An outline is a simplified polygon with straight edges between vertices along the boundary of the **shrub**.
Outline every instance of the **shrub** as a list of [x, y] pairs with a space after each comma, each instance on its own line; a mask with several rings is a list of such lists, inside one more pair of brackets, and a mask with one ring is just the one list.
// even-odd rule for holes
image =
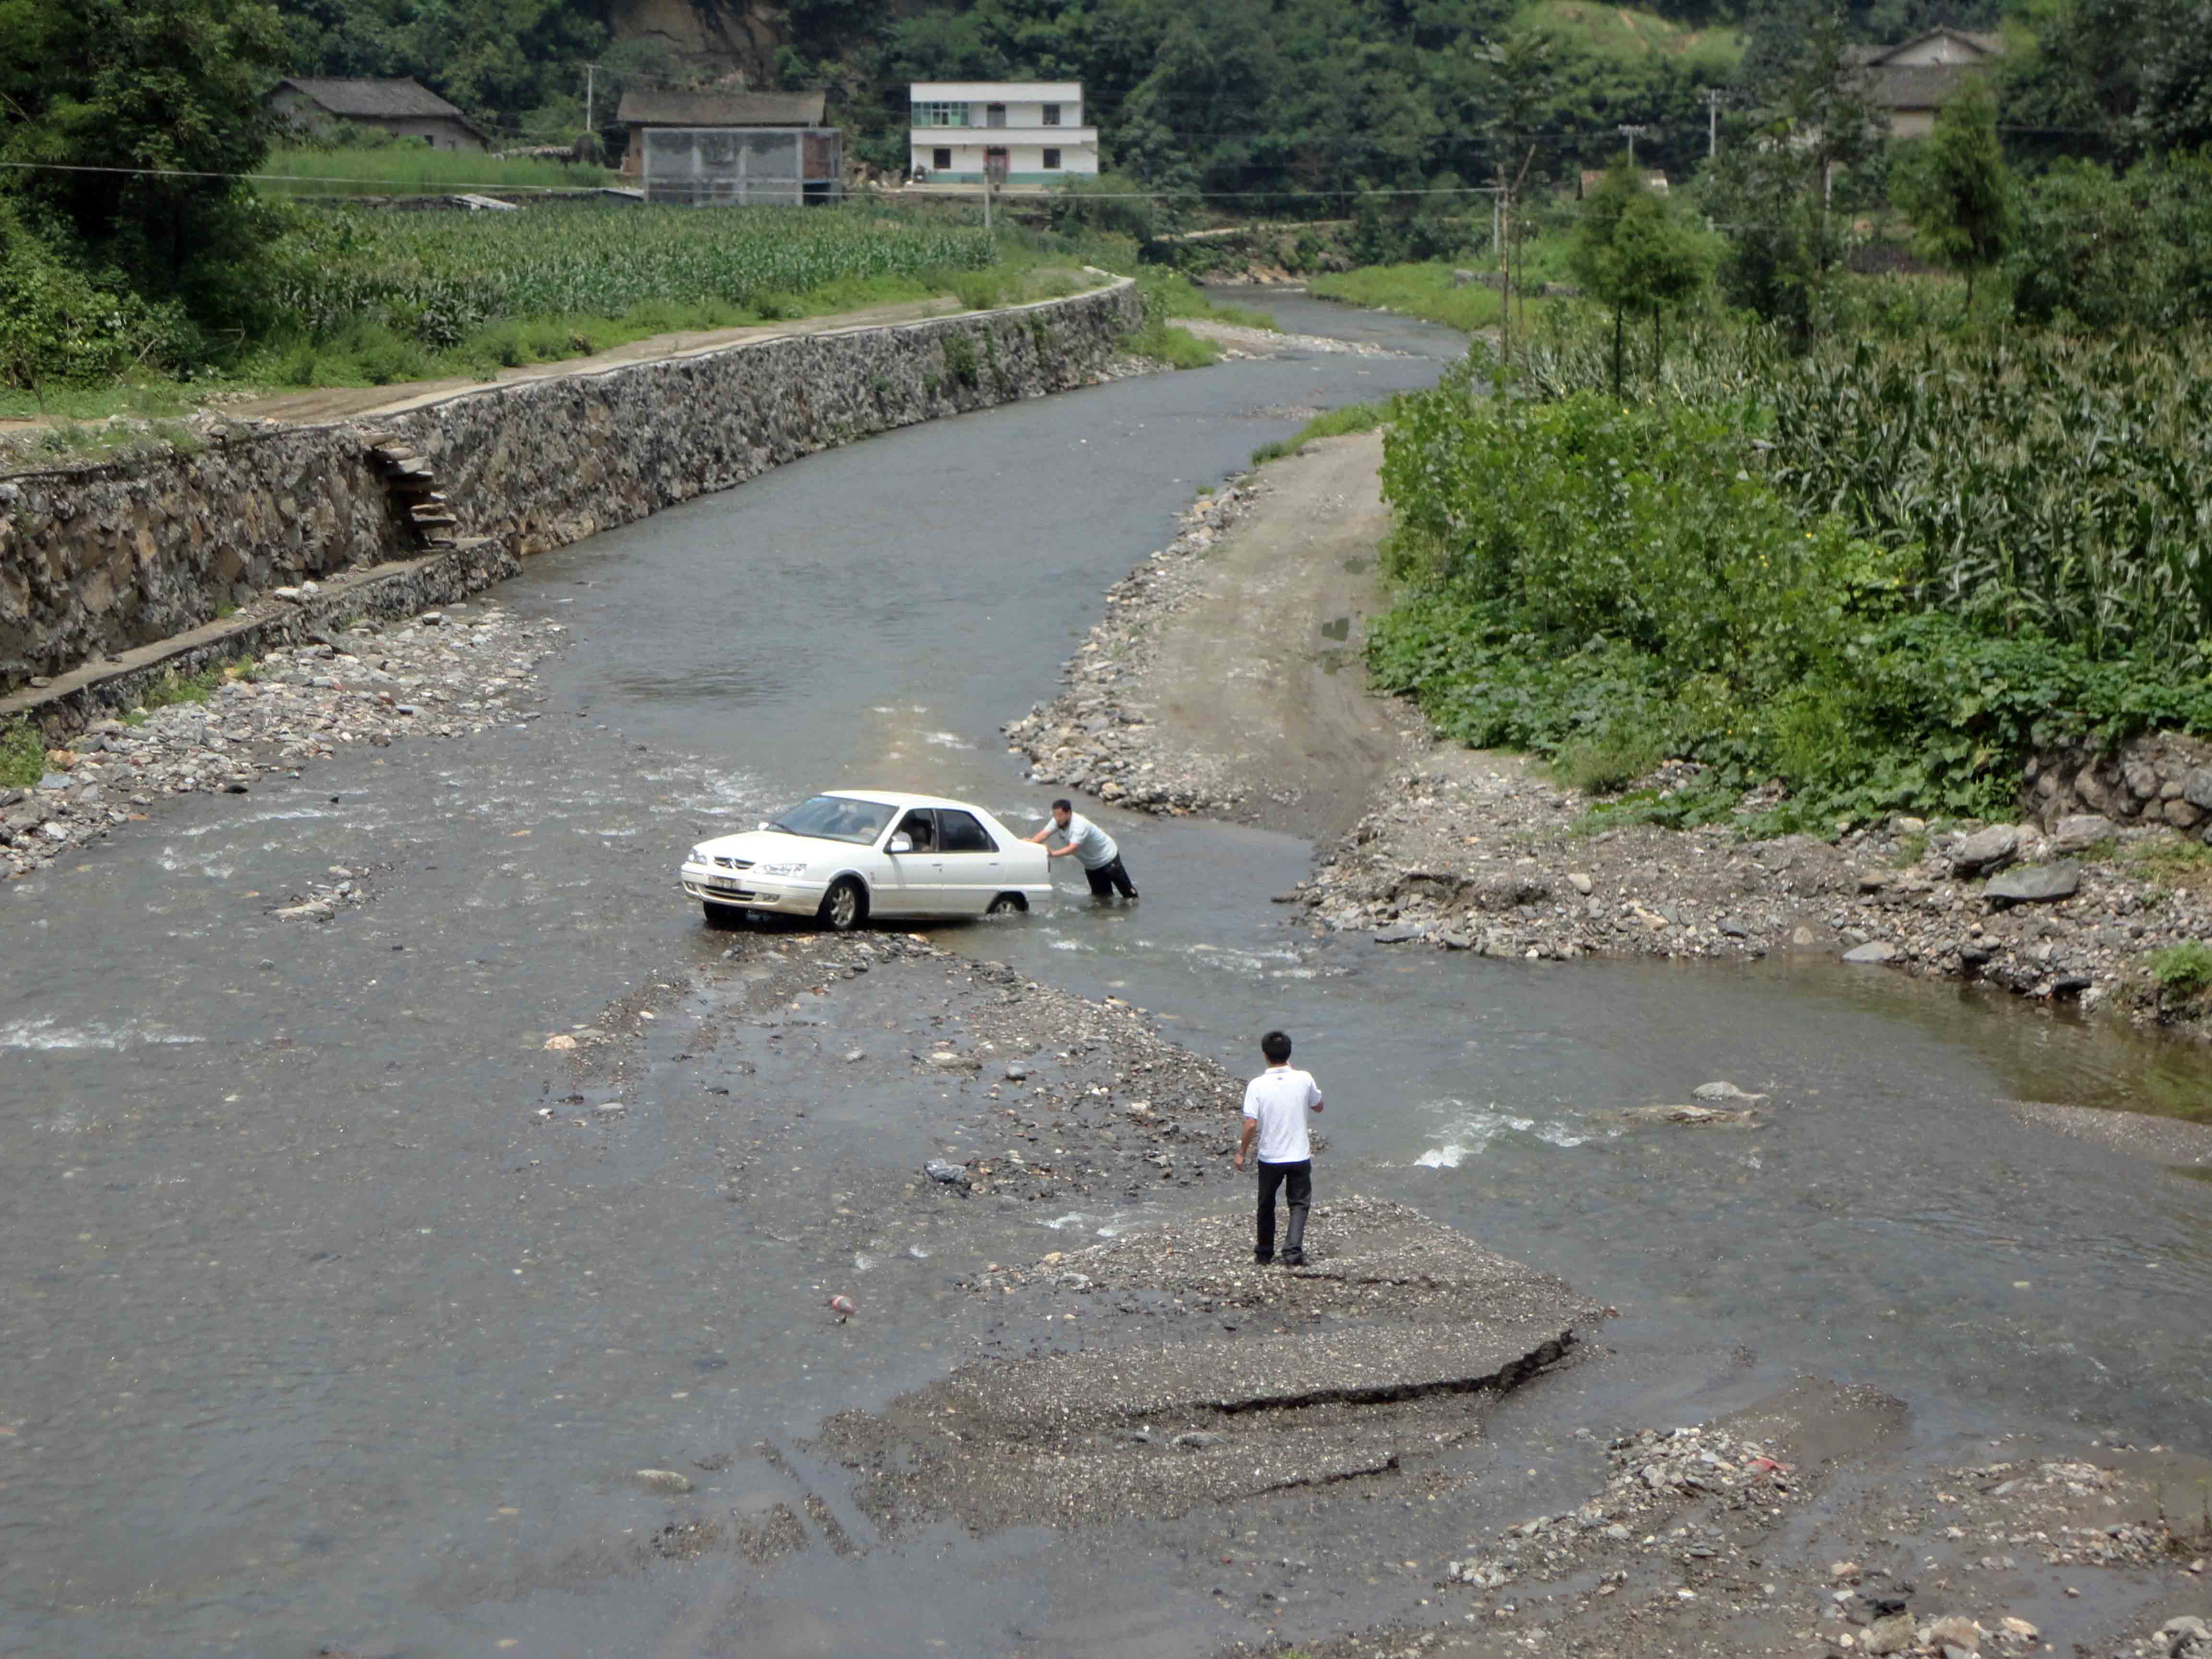
[[2212, 987], [2212, 945], [2190, 939], [2154, 952], [2148, 960], [2151, 971], [2163, 988], [2182, 997], [2193, 996]]
[[45, 746], [37, 731], [26, 720], [19, 719], [0, 727], [0, 787], [23, 788], [35, 786], [46, 770]]
[[1162, 362], [1178, 370], [1206, 367], [1219, 360], [1219, 349], [1212, 342], [1193, 335], [1188, 330], [1154, 321], [1126, 337], [1121, 343], [1126, 350]]
[[2044, 632], [2027, 613], [1936, 608], [1944, 590], [1926, 580], [1920, 547], [1857, 535], [1845, 514], [1804, 510], [1804, 477], [1743, 401], [1620, 404], [1580, 391], [1552, 403], [1478, 398], [1464, 368], [1433, 392], [1402, 400], [1386, 443], [1383, 485], [1398, 518], [1385, 565], [1407, 591], [1370, 632], [1370, 668], [1381, 686], [1413, 694], [1446, 733], [1472, 744], [1534, 749], [1592, 783], [1625, 781], [1663, 752], [1711, 767], [1706, 785], [1665, 808], [1678, 818], [1725, 815], [1742, 792], [1778, 777], [1793, 792], [1766, 824], [1821, 829], [1897, 811], [1990, 817], [2007, 808], [2025, 752], [2064, 742], [2116, 742], [2153, 723], [2212, 730], [2212, 654], [2197, 644], [2099, 654], [2091, 640]]

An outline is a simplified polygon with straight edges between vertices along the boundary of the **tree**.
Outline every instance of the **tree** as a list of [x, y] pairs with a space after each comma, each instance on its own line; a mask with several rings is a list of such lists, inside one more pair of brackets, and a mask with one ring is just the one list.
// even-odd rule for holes
[[1648, 187], [1623, 156], [1614, 163], [1584, 202], [1570, 265], [1582, 287], [1613, 312], [1613, 388], [1617, 398], [1623, 387], [1625, 319], [1632, 315], [1648, 316], [1652, 321], [1656, 366], [1661, 317], [1692, 300], [1709, 280], [1712, 260], [1705, 241], [1673, 214], [1666, 199]]
[[2191, 150], [2212, 143], [2212, 11], [2203, 0], [2057, 0], [2047, 16], [2039, 17], [2035, 47], [2007, 63], [2000, 100], [2006, 125], [2022, 130], [2021, 143], [2038, 161], [2061, 155], [2087, 156], [2123, 164], [2150, 155]]
[[2012, 179], [1999, 148], [1995, 98], [1986, 83], [1977, 77], [1939, 111], [1930, 138], [1906, 146], [1892, 173], [1891, 197], [1913, 223], [1916, 250], [1929, 261], [1966, 276], [1970, 306], [1977, 275], [2001, 262], [2011, 246], [2019, 223]]
[[283, 67], [284, 36], [276, 12], [262, 0], [0, 0], [0, 159], [27, 164], [10, 186], [35, 219], [58, 228], [88, 266], [114, 268], [149, 295], [182, 295], [203, 315], [224, 310], [234, 289], [230, 276], [252, 252], [261, 224], [248, 190], [234, 177], [260, 164], [270, 133], [261, 94]]
[[1740, 70], [1740, 96], [1756, 113], [1747, 131], [1736, 132], [1702, 181], [1706, 208], [1730, 245], [1722, 279], [1732, 300], [1790, 325], [1802, 340], [1819, 325], [1830, 271], [1843, 251], [1837, 208], [1850, 204], [1853, 172], [1877, 158], [1883, 134], [1881, 120], [1868, 100], [1865, 78], [1836, 14], [1814, 0], [1774, 13], [1754, 35]]

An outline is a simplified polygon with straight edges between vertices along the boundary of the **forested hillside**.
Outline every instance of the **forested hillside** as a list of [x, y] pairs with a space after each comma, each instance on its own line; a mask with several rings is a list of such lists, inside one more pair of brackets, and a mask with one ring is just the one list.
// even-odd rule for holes
[[[937, 5], [830, 0], [276, 0], [295, 67], [327, 75], [415, 75], [501, 131], [567, 138], [583, 124], [586, 64], [599, 63], [597, 121], [605, 126], [623, 84], [743, 76], [753, 84], [823, 85], [856, 154], [889, 169], [902, 161], [905, 82], [921, 78], [1042, 76], [1081, 80], [1104, 135], [1111, 169], [1152, 183], [1218, 193], [1414, 186], [1489, 177], [1504, 128], [1537, 143], [1545, 171], [1603, 164], [1628, 124], [1644, 127], [1638, 155], [1679, 171], [1705, 154], [1708, 87], [1742, 106], [1736, 61], [1742, 40], [1802, 40], [1807, 8], [1795, 0], [1670, 0], [1665, 15], [1562, 0], [1222, 0], [1198, 9], [1164, 0], [985, 0]], [[2138, 97], [2198, 98], [2185, 62], [2161, 71], [2160, 57], [2201, 60], [2209, 27], [2186, 0], [2084, 0], [2071, 9], [2027, 0], [1854, 0], [1839, 13], [1848, 39], [1892, 40], [1936, 24], [1996, 29], [2013, 14], [2061, 41], [2055, 60], [2018, 63], [2021, 118], [2059, 149], [2125, 118]], [[1500, 46], [1516, 39], [1542, 49], [1501, 61]]]

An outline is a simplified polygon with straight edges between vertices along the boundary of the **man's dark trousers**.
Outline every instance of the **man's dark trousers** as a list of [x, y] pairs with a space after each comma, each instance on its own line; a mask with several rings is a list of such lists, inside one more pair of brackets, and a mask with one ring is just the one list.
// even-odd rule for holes
[[1085, 872], [1091, 895], [1104, 898], [1117, 890], [1122, 896], [1133, 899], [1139, 896], [1119, 855], [1098, 868], [1086, 868]]
[[1312, 1164], [1310, 1159], [1282, 1163], [1258, 1161], [1258, 1194], [1256, 1256], [1263, 1261], [1274, 1255], [1276, 1202], [1278, 1188], [1287, 1184], [1288, 1216], [1285, 1238], [1285, 1255], [1300, 1255], [1310, 1206], [1312, 1184]]

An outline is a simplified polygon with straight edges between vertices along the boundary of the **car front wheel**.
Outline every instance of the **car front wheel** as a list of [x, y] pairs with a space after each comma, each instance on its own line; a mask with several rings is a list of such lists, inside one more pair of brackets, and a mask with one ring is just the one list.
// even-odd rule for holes
[[735, 928], [744, 925], [748, 913], [744, 908], [702, 901], [702, 908], [707, 925], [719, 928]]
[[859, 880], [847, 876], [832, 884], [826, 892], [817, 912], [817, 921], [832, 932], [847, 933], [854, 930], [865, 920], [867, 909], [866, 896]]

